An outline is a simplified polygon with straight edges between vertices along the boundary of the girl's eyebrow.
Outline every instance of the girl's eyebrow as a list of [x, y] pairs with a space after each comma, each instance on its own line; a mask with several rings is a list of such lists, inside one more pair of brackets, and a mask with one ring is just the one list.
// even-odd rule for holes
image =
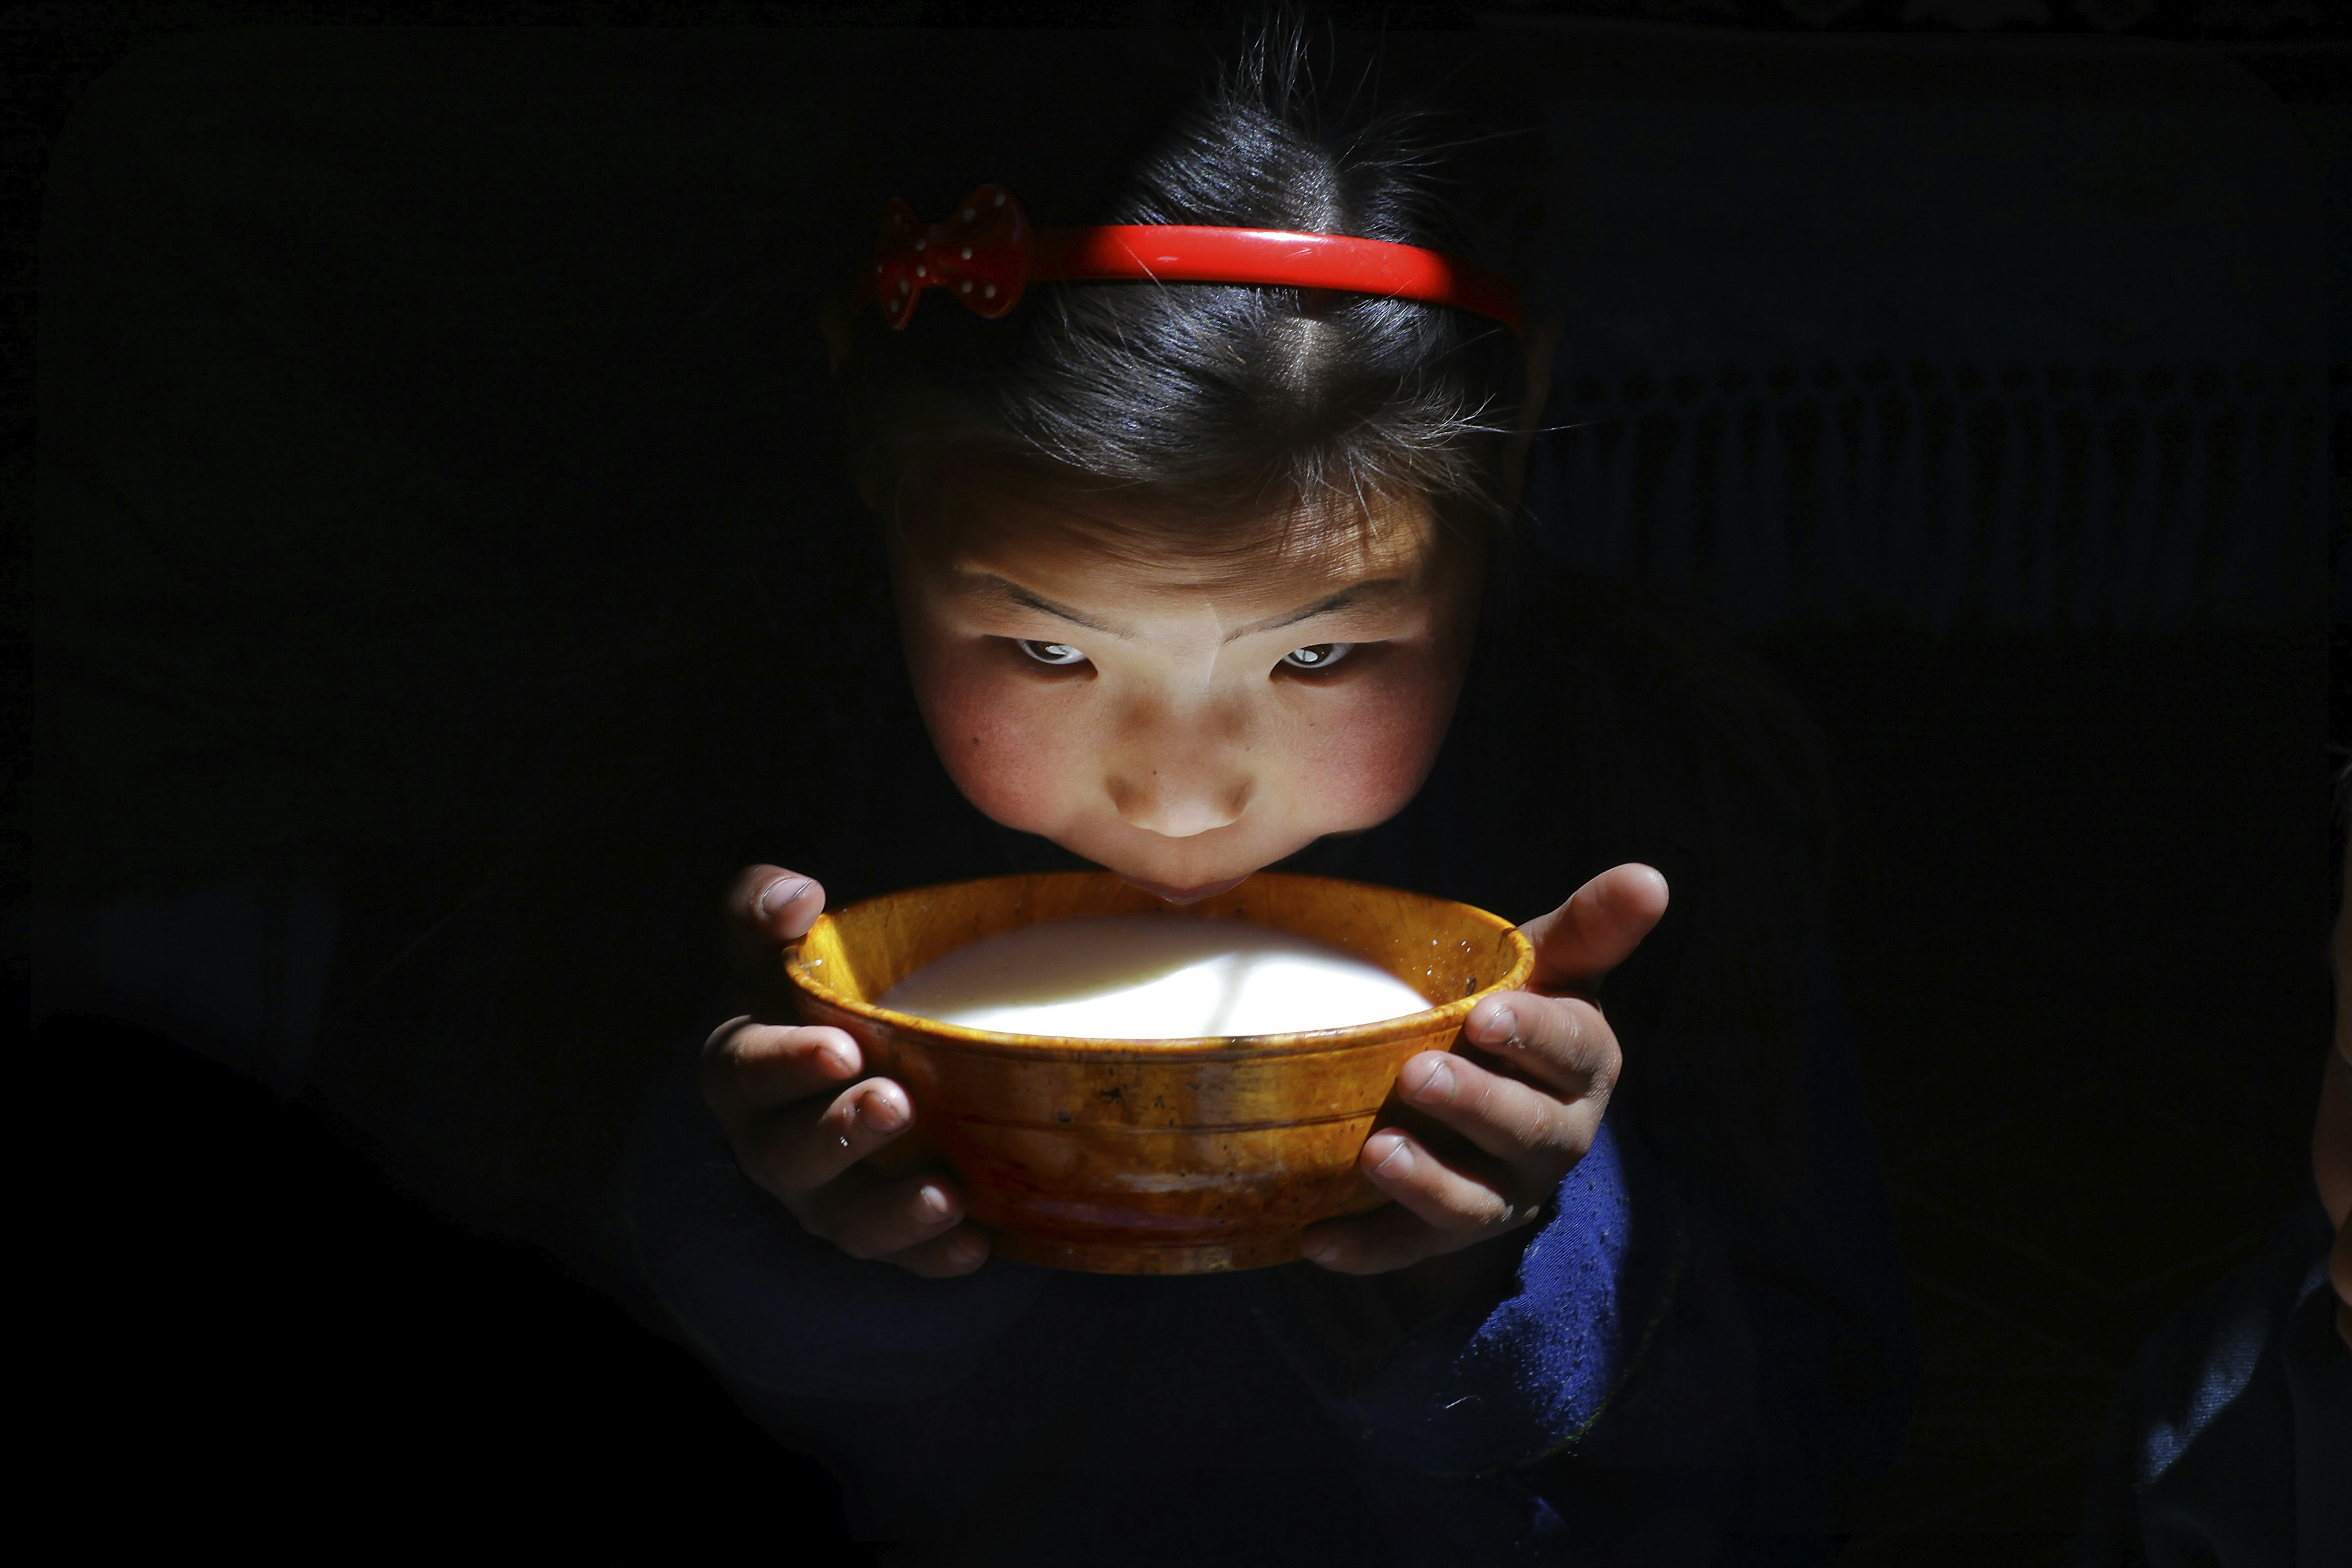
[[1391, 596], [1403, 585], [1399, 580], [1391, 578], [1360, 582], [1294, 611], [1234, 629], [1222, 640], [1227, 642], [1298, 624], [1356, 604], [1363, 600]]
[[961, 569], [954, 573], [960, 589], [1045, 614], [1084, 627], [1127, 640], [1132, 635], [1036, 594], [994, 573]]
[[[953, 573], [959, 589], [1041, 613], [1125, 640], [1131, 640], [1132, 634], [1047, 598], [994, 573], [964, 568]], [[1298, 624], [1372, 599], [1389, 597], [1405, 585], [1399, 579], [1386, 578], [1359, 582], [1297, 609], [1231, 630], [1221, 639], [1226, 643]]]

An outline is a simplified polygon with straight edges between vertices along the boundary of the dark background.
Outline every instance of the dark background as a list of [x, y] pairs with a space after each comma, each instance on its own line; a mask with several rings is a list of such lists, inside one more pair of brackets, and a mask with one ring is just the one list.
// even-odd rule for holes
[[[374, 15], [120, 7], [9, 38], [17, 177], [42, 195], [37, 274], [24, 225], [16, 363], [38, 342], [38, 506], [28, 403], [12, 457], [12, 595], [39, 633], [33, 855], [13, 894], [22, 953], [37, 910], [39, 1047], [83, 1219], [60, 1240], [75, 1423], [221, 1530], [261, 1530], [317, 1497], [389, 1529], [488, 1510], [509, 1520], [637, 1517], [673, 1531], [831, 1531], [823, 1480], [766, 1446], [631, 1294], [605, 1182], [631, 1103], [663, 1053], [694, 1033], [715, 974], [710, 893], [769, 844], [791, 753], [805, 531], [856, 523], [826, 450], [809, 291], [855, 256], [881, 203], [916, 165], [1014, 184], [1043, 207], [1222, 41], [1207, 36], [222, 31], [220, 22]], [[2327, 255], [2341, 283], [2344, 115], [2315, 85], [2332, 47], [2293, 8], [2056, 8], [2053, 26], [1966, 7], [1698, 5], [1585, 7], [1599, 18], [1391, 40], [1391, 73], [1475, 80], [1538, 104], [1554, 172], [1542, 276], [1570, 320], [1537, 485], [1560, 554], [1738, 622], [1823, 722], [1845, 792], [1840, 955], [1925, 1345], [1917, 1417], [1851, 1563], [2051, 1561], [2105, 1400], [2139, 1336], [2243, 1256], [2300, 1191], [2328, 1005], [2326, 710], [2327, 440], [2343, 443], [2346, 351], [2322, 340]], [[737, 23], [723, 10], [576, 17]], [[1458, 15], [1402, 6], [1389, 25], [1452, 26]]]

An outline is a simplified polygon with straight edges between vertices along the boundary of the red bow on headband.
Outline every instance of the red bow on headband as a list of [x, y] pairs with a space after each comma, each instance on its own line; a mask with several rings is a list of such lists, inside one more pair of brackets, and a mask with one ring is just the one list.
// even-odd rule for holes
[[887, 209], [883, 231], [858, 293], [858, 304], [878, 303], [893, 328], [905, 328], [923, 290], [946, 288], [983, 318], [1002, 317], [1017, 303], [1027, 282], [1135, 280], [1270, 285], [1341, 290], [1418, 300], [1476, 311], [1523, 333], [1526, 315], [1517, 289], [1508, 279], [1466, 260], [1417, 247], [1345, 236], [1194, 226], [1143, 225], [1032, 229], [1020, 202], [1002, 186], [987, 184], [971, 193], [948, 222], [922, 226], [906, 202], [894, 199]]
[[921, 226], [907, 202], [891, 200], [860, 303], [877, 301], [893, 328], [905, 327], [923, 289], [946, 287], [982, 317], [1002, 317], [1017, 303], [1028, 278], [1032, 240], [1030, 226], [1021, 204], [1001, 186], [987, 184], [971, 193], [950, 221]]

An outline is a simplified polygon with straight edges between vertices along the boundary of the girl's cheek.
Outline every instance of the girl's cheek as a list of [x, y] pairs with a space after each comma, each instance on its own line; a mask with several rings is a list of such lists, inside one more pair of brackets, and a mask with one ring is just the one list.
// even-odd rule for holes
[[1072, 775], [1066, 693], [982, 669], [936, 664], [915, 670], [919, 697], [935, 746], [953, 782], [979, 810], [1002, 825], [1024, 831], [1042, 831], [1065, 816], [1063, 796]]
[[1400, 810], [1420, 785], [1439, 748], [1454, 704], [1452, 683], [1417, 671], [1414, 677], [1349, 690], [1346, 702], [1302, 705], [1298, 722], [1292, 727], [1287, 772], [1290, 793], [1328, 822], [1318, 832], [1345, 831], [1375, 824]]

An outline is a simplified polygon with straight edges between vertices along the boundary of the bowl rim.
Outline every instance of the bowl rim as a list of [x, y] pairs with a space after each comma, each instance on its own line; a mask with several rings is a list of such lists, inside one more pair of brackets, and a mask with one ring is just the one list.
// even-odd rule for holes
[[1300, 872], [1265, 871], [1252, 874], [1279, 879], [1367, 889], [1386, 894], [1401, 893], [1459, 910], [1504, 938], [1514, 959], [1502, 979], [1462, 997], [1392, 1018], [1332, 1028], [1247, 1036], [1178, 1037], [1160, 1039], [1032, 1035], [986, 1030], [904, 1013], [844, 995], [811, 973], [802, 960], [802, 945], [823, 925], [861, 906], [939, 889], [1042, 876], [1118, 879], [1108, 871], [1071, 870], [1043, 873], [1014, 873], [922, 885], [869, 897], [823, 913], [803, 937], [782, 949], [782, 967], [789, 986], [828, 1008], [936, 1043], [980, 1053], [1025, 1058], [1077, 1054], [1098, 1058], [1120, 1051], [1157, 1058], [1266, 1056], [1375, 1046], [1403, 1037], [1461, 1027], [1478, 1003], [1492, 994], [1521, 988], [1533, 972], [1534, 947], [1518, 926], [1476, 906], [1412, 889]]

